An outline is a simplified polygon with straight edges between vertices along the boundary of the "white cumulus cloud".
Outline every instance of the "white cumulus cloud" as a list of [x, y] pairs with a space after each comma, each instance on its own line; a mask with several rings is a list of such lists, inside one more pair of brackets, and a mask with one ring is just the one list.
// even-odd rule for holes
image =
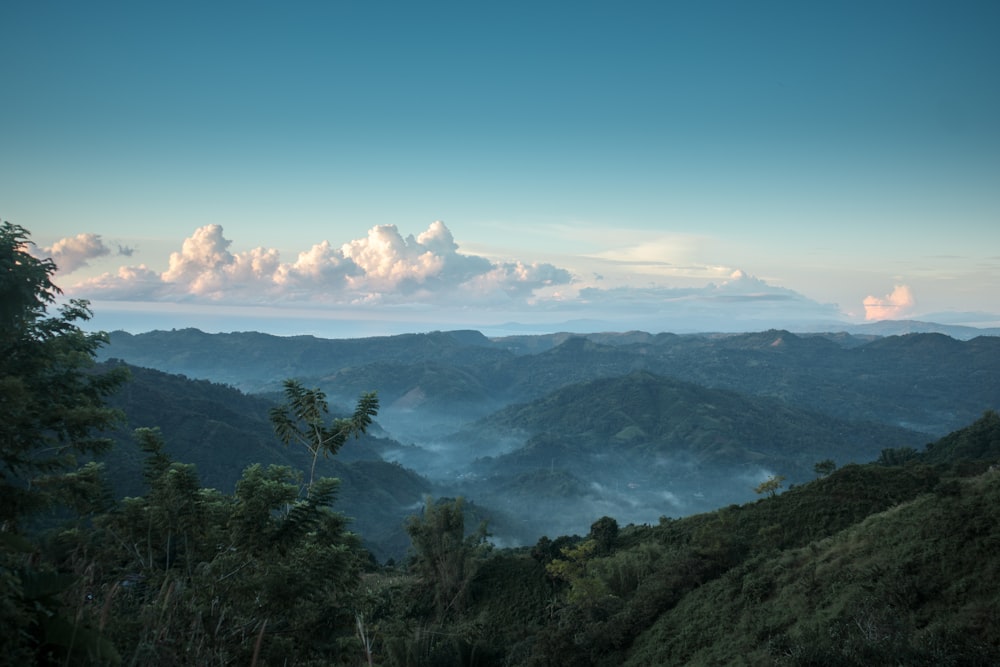
[[279, 253], [273, 249], [256, 248], [245, 252], [234, 254], [229, 252], [228, 248], [231, 242], [223, 236], [223, 228], [215, 223], [197, 229], [192, 236], [184, 240], [180, 251], [171, 253], [168, 269], [161, 276], [163, 282], [170, 284], [174, 293], [209, 297], [217, 299], [247, 291], [270, 290], [274, 283], [273, 277], [280, 264]]
[[911, 312], [916, 303], [912, 290], [907, 285], [896, 285], [891, 293], [881, 298], [870, 295], [863, 300], [866, 320], [879, 320], [900, 318]]
[[231, 242], [218, 224], [203, 226], [182, 242], [181, 250], [171, 253], [167, 270], [158, 275], [143, 266], [124, 268], [78, 284], [73, 290], [96, 298], [127, 299], [199, 300], [264, 303], [303, 301], [346, 304], [435, 302], [461, 306], [457, 299], [472, 304], [495, 301], [498, 293], [506, 299], [530, 299], [536, 289], [572, 281], [569, 272], [547, 264], [495, 263], [486, 258], [462, 253], [446, 225], [438, 220], [417, 236], [403, 236], [395, 225], [381, 225], [371, 228], [365, 237], [335, 246], [326, 240], [316, 244], [289, 263], [282, 262], [277, 250], [259, 247], [245, 252], [230, 252]]
[[42, 249], [55, 263], [60, 273], [67, 274], [88, 265], [89, 260], [110, 254], [110, 250], [103, 242], [99, 235], [91, 233], [81, 233], [72, 237], [68, 237], [58, 240], [50, 247]]
[[362, 271], [351, 259], [345, 258], [342, 252], [325, 241], [314, 245], [310, 250], [299, 253], [298, 258], [293, 264], [280, 264], [274, 276], [275, 283], [290, 293], [297, 288], [302, 290], [325, 289], [336, 291], [345, 288], [347, 276], [360, 274]]

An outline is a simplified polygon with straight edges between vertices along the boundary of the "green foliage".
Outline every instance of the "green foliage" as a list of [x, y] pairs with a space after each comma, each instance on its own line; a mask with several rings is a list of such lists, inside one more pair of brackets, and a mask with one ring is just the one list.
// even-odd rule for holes
[[94, 519], [94, 530], [62, 536], [73, 548], [63, 566], [78, 571], [93, 601], [80, 611], [93, 623], [100, 622], [123, 656], [135, 664], [167, 664], [181, 656], [193, 664], [283, 664], [285, 660], [337, 662], [346, 646], [354, 646], [354, 607], [362, 560], [358, 540], [346, 531], [344, 518], [330, 510], [338, 481], [326, 478], [316, 479], [305, 498], [300, 498], [300, 475], [285, 466], [248, 466], [232, 496], [201, 487], [193, 466], [170, 461], [163, 453], [163, 444], [154, 429], [137, 432], [148, 455], [147, 474], [150, 490], [145, 496], [125, 499], [118, 508]]
[[423, 516], [412, 516], [405, 527], [411, 538], [413, 553], [413, 568], [431, 593], [437, 616], [442, 619], [450, 612], [464, 609], [468, 601], [469, 589], [485, 546], [486, 526], [482, 524], [472, 533], [466, 536], [463, 498], [434, 502], [429, 496], [425, 502]]
[[928, 444], [921, 459], [928, 463], [953, 463], [961, 460], [970, 461], [987, 461], [995, 463], [1000, 460], [1000, 416], [995, 410], [987, 410], [980, 418], [973, 423], [948, 435], [933, 443]]
[[102, 451], [110, 445], [109, 439], [95, 436], [94, 432], [114, 426], [121, 414], [105, 406], [104, 399], [119, 387], [127, 375], [119, 368], [103, 374], [92, 373], [96, 351], [107, 339], [103, 333], [87, 334], [76, 323], [91, 317], [87, 302], [73, 299], [59, 308], [55, 317], [46, 313], [61, 291], [49, 280], [56, 267], [51, 260], [34, 258], [29, 252], [28, 231], [5, 222], [0, 227], [0, 400], [0, 522], [11, 531], [28, 515], [52, 504], [52, 484], [37, 486], [34, 481], [45, 476], [59, 475], [76, 464], [76, 456]]
[[754, 488], [755, 493], [760, 494], [766, 494], [770, 497], [774, 497], [781, 487], [783, 482], [786, 478], [782, 475], [772, 475]]
[[837, 466], [833, 459], [825, 459], [814, 464], [814, 472], [821, 477], [826, 476], [835, 471]]
[[[268, 414], [276, 402], [244, 394], [234, 388], [130, 366], [131, 379], [108, 403], [122, 410], [133, 427], [154, 427], [162, 433], [164, 457], [196, 465], [200, 484], [232, 493], [244, 469], [254, 463], [285, 466], [308, 472], [313, 459], [305, 446], [284, 446], [275, 436]], [[411, 542], [402, 526], [413, 505], [431, 491], [430, 483], [415, 472], [379, 458], [380, 448], [402, 446], [394, 441], [374, 436], [370, 428], [368, 433], [345, 442], [335, 457], [318, 457], [314, 477], [335, 477], [341, 480], [334, 508], [351, 516], [353, 530], [364, 538], [365, 546], [381, 560], [403, 558]], [[114, 448], [99, 458], [107, 470], [115, 472], [109, 479], [116, 497], [145, 495], [144, 469], [151, 461], [135, 438], [121, 430], [111, 434], [117, 439]], [[331, 421], [334, 416], [351, 417], [351, 410], [330, 405]]]
[[589, 534], [589, 538], [595, 542], [598, 553], [603, 555], [610, 553], [616, 544], [619, 534], [619, 527], [617, 522], [613, 517], [603, 516], [591, 525]]
[[329, 408], [324, 393], [318, 389], [307, 389], [298, 381], [290, 379], [284, 382], [286, 403], [272, 409], [270, 416], [276, 434], [285, 445], [294, 442], [305, 447], [312, 457], [308, 486], [312, 486], [318, 457], [321, 452], [325, 456], [337, 453], [348, 439], [364, 433], [378, 411], [378, 398], [375, 392], [366, 393], [361, 396], [351, 417], [334, 419], [328, 427], [325, 423]]
[[878, 459], [878, 464], [889, 466], [896, 466], [903, 465], [909, 462], [915, 462], [920, 459], [920, 454], [915, 448], [909, 447], [903, 447], [899, 448], [888, 448], [882, 450]]
[[55, 507], [84, 516], [101, 510], [109, 501], [99, 465], [91, 463], [76, 471], [77, 457], [106, 450], [111, 441], [94, 433], [113, 426], [121, 415], [104, 405], [104, 399], [124, 381], [126, 374], [119, 368], [103, 374], [92, 372], [97, 349], [107, 340], [104, 334], [85, 334], [76, 323], [91, 318], [87, 301], [71, 300], [59, 307], [57, 315], [49, 316], [48, 309], [55, 304], [60, 291], [50, 280], [57, 267], [50, 259], [38, 259], [28, 251], [31, 245], [26, 229], [6, 222], [0, 224], [0, 537], [0, 623], [4, 628], [0, 642], [0, 655], [13, 662], [48, 664], [115, 664], [119, 658], [100, 634], [81, 620], [67, 616], [63, 595], [74, 579], [56, 571], [51, 561], [39, 552], [33, 536], [24, 536], [25, 526], [40, 510]]
[[961, 494], [945, 498], [927, 493], [854, 524], [823, 539], [768, 555], [761, 552], [685, 596], [676, 606], [661, 616], [637, 643], [625, 664], [748, 664], [827, 665], [888, 664], [924, 665], [995, 664], [1000, 654], [1000, 618], [994, 611], [1000, 598], [996, 549], [1000, 542], [1000, 520], [993, 508], [1000, 499], [1000, 476], [989, 474], [961, 481]]

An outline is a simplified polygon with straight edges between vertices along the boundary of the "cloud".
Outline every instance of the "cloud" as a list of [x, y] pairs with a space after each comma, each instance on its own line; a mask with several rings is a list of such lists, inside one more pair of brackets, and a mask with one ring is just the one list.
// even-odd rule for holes
[[494, 265], [488, 260], [478, 256], [460, 254], [451, 233], [443, 222], [437, 221], [416, 238], [411, 235], [404, 239], [395, 225], [379, 225], [369, 230], [367, 237], [346, 243], [341, 248], [343, 257], [351, 261], [360, 269], [360, 273], [349, 276], [348, 281], [353, 287], [373, 292], [390, 291], [409, 294], [423, 290], [433, 290], [459, 285], [491, 271]]
[[173, 293], [208, 297], [215, 299], [246, 292], [253, 293], [262, 288], [268, 292], [273, 284], [273, 277], [280, 264], [278, 252], [272, 249], [256, 248], [247, 252], [232, 254], [227, 250], [231, 242], [223, 237], [223, 228], [214, 223], [197, 229], [192, 236], [184, 240], [181, 251], [171, 253], [168, 270], [161, 275], [162, 282], [171, 285]]
[[869, 295], [863, 301], [866, 320], [878, 320], [900, 318], [911, 312], [916, 303], [911, 289], [905, 285], [896, 285], [891, 293], [882, 298]]
[[673, 329], [681, 322], [701, 330], [728, 330], [751, 323], [761, 326], [794, 327], [805, 322], [840, 320], [841, 316], [837, 305], [820, 303], [790, 289], [770, 284], [739, 269], [730, 272], [729, 279], [719, 284], [711, 283], [697, 287], [669, 287], [656, 285], [645, 287], [619, 287], [608, 289], [590, 287], [580, 290], [580, 299], [606, 312], [627, 314], [631, 313], [648, 321], [661, 322]]
[[449, 228], [438, 220], [417, 235], [403, 235], [395, 225], [373, 226], [364, 236], [339, 244], [324, 240], [297, 254], [293, 261], [282, 261], [277, 250], [263, 247], [234, 252], [220, 225], [206, 225], [195, 230], [170, 256], [166, 270], [159, 274], [144, 265], [124, 267], [78, 284], [67, 291], [83, 298], [163, 303], [298, 308], [344, 313], [358, 319], [374, 316], [373, 306], [385, 306], [379, 316], [430, 318], [439, 323], [485, 324], [489, 320], [535, 322], [589, 319], [596, 326], [642, 328], [652, 330], [723, 331], [777, 326], [794, 328], [805, 323], [843, 319], [836, 305], [818, 303], [792, 290], [772, 284], [746, 272], [718, 266], [704, 267], [703, 274], [720, 282], [704, 284], [668, 286], [653, 281], [639, 286], [607, 280], [586, 281], [551, 263], [493, 259], [461, 252]]
[[138, 301], [159, 299], [164, 294], [163, 283], [160, 274], [149, 269], [144, 265], [120, 267], [115, 273], [106, 273], [79, 283], [73, 287], [72, 292], [88, 295], [93, 294], [109, 300], [134, 300]]
[[352, 260], [345, 258], [340, 250], [333, 248], [329, 242], [324, 240], [307, 251], [299, 253], [297, 261], [291, 264], [281, 264], [275, 273], [274, 280], [277, 286], [289, 296], [299, 293], [305, 294], [317, 290], [329, 290], [335, 293], [345, 288], [348, 276], [355, 276], [364, 272]]
[[82, 233], [72, 237], [66, 237], [55, 242], [51, 247], [42, 249], [55, 263], [60, 273], [67, 274], [88, 265], [89, 260], [110, 254], [109, 248], [104, 244], [99, 235], [91, 233]]
[[571, 272], [547, 263], [536, 263], [508, 262], [494, 264], [489, 271], [474, 277], [462, 286], [466, 291], [478, 294], [494, 303], [499, 303], [527, 299], [542, 289], [571, 283], [572, 279]]
[[107, 299], [201, 300], [252, 303], [318, 302], [340, 304], [411, 303], [476, 304], [529, 300], [538, 289], [571, 282], [570, 272], [548, 264], [495, 263], [481, 256], [462, 254], [447, 225], [437, 220], [418, 236], [402, 236], [395, 225], [381, 225], [371, 228], [365, 237], [344, 243], [338, 248], [326, 240], [299, 254], [295, 262], [283, 263], [276, 250], [259, 247], [249, 251], [233, 253], [220, 225], [205, 225], [184, 240], [180, 250], [170, 254], [168, 269], [158, 276], [144, 267], [127, 267], [78, 284], [73, 291]]

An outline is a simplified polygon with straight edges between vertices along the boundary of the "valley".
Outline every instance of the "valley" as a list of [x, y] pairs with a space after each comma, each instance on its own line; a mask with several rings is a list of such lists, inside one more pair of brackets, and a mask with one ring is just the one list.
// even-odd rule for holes
[[[205, 484], [228, 491], [250, 462], [303, 465], [275, 439], [267, 418], [268, 407], [280, 398], [280, 384], [288, 376], [325, 391], [336, 411], [346, 411], [360, 393], [377, 390], [382, 406], [374, 426], [363, 440], [349, 443], [337, 458], [321, 461], [323, 473], [341, 479], [340, 507], [380, 560], [403, 558], [407, 543], [401, 524], [427, 497], [466, 497], [488, 521], [493, 541], [503, 545], [531, 544], [544, 535], [581, 534], [599, 516], [612, 516], [622, 523], [648, 524], [754, 500], [754, 488], [771, 476], [782, 475], [786, 487], [815, 479], [814, 464], [829, 458], [838, 466], [875, 460], [884, 449], [919, 448], [1000, 404], [1000, 338], [982, 336], [962, 341], [933, 332], [884, 337], [841, 334], [796, 334], [777, 330], [735, 335], [680, 335], [636, 332], [489, 338], [471, 330], [344, 340], [272, 336], [256, 333], [207, 334], [194, 329], [132, 335], [115, 331], [100, 356], [159, 371], [134, 369], [135, 380], [119, 401], [129, 414], [131, 427], [158, 424], [178, 460], [196, 463]], [[126, 473], [115, 483], [132, 491]], [[129, 439], [124, 431], [119, 439], [126, 452]]]

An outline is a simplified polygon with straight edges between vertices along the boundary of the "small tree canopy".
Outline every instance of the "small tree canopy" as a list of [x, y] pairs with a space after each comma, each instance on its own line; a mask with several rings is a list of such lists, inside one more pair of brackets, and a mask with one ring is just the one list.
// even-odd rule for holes
[[827, 476], [836, 470], [836, 463], [831, 459], [826, 459], [816, 463], [814, 466], [814, 471], [821, 476]]
[[762, 494], [766, 493], [770, 497], [774, 497], [779, 489], [780, 489], [785, 478], [783, 475], [773, 475], [753, 489], [758, 494]]

